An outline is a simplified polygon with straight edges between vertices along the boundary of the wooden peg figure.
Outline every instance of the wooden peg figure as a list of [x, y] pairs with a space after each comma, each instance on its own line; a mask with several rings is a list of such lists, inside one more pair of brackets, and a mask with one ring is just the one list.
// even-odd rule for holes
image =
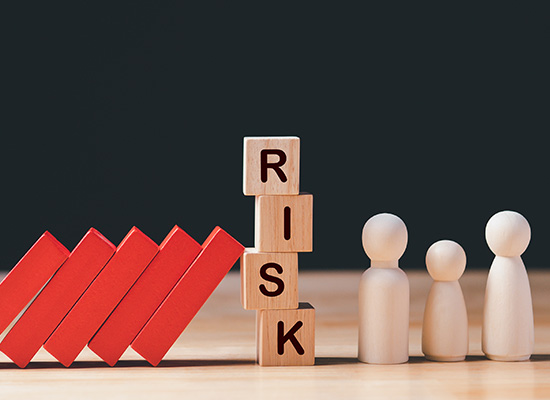
[[521, 256], [529, 245], [531, 234], [529, 223], [521, 214], [511, 211], [503, 211], [494, 215], [488, 222], [486, 228], [486, 240], [490, 249], [496, 255], [490, 268], [486, 287], [482, 331], [482, 350], [489, 359], [501, 361], [517, 361], [528, 360], [533, 352], [534, 340], [534, 328], [533, 311], [530, 287], [527, 273]]
[[468, 323], [467, 312], [462, 290], [458, 281], [465, 269], [466, 263], [466, 255], [463, 249], [458, 243], [448, 240], [444, 240], [434, 243], [428, 250], [426, 256], [426, 265], [430, 276], [434, 279], [426, 303], [423, 322], [422, 335], [422, 350], [426, 358], [435, 361], [463, 361], [468, 352]]
[[359, 290], [359, 344], [358, 359], [362, 362], [377, 364], [394, 364], [407, 362], [409, 355], [409, 282], [406, 275], [398, 266], [398, 260], [403, 254], [407, 245], [408, 237], [407, 229], [403, 221], [395, 215], [385, 213], [373, 216], [365, 223], [362, 234], [363, 247], [367, 255], [371, 260], [371, 266], [362, 274]]

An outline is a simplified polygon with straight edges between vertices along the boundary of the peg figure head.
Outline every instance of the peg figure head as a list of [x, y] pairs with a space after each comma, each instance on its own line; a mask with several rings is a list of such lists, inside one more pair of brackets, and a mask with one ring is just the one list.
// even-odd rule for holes
[[462, 275], [466, 266], [466, 254], [462, 247], [456, 242], [449, 240], [441, 240], [431, 245], [426, 254], [426, 266], [431, 277], [436, 281], [457, 281]]
[[515, 257], [519, 256], [525, 251], [529, 244], [531, 236], [531, 231], [528, 221], [519, 213], [512, 211], [501, 211], [491, 217], [486, 226], [486, 240], [490, 249], [495, 255], [505, 257]]
[[364, 249], [368, 257], [374, 261], [396, 261], [402, 256], [406, 248], [408, 239], [408, 235], [406, 226], [400, 218], [392, 214], [386, 213], [382, 213], [371, 217], [365, 224], [362, 233], [362, 240]]

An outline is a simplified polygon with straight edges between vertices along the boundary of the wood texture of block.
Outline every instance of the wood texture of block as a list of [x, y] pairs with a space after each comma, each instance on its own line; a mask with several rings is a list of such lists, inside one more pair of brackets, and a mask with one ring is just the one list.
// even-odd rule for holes
[[46, 350], [65, 366], [69, 366], [76, 358], [131, 287], [157, 253], [159, 248], [155, 243], [138, 229], [133, 227], [117, 248], [114, 255], [52, 334], [43, 346]]
[[255, 248], [262, 252], [311, 252], [313, 248], [313, 196], [309, 194], [272, 196], [257, 196], [255, 208]]
[[248, 310], [269, 309], [298, 309], [298, 253], [267, 253], [248, 248], [241, 257], [241, 301], [244, 308]]
[[108, 364], [112, 366], [116, 363], [146, 323], [202, 249], [200, 245], [179, 227], [175, 226], [159, 247], [159, 252], [89, 343], [88, 347]]
[[13, 327], [0, 344], [0, 350], [22, 368], [26, 366], [87, 288], [115, 252], [116, 247], [96, 230], [91, 228], [71, 253], [69, 257], [26, 311]]
[[246, 195], [297, 195], [299, 191], [300, 139], [296, 137], [244, 137], [243, 192]]
[[50, 234], [47, 230], [33, 245], [9, 273], [0, 283], [0, 302], [1, 306], [0, 319], [0, 335], [44, 286], [52, 276], [65, 261], [69, 255], [69, 251]]
[[295, 310], [257, 310], [257, 328], [256, 332], [257, 350], [257, 362], [262, 366], [314, 365], [315, 361], [315, 309], [308, 303], [299, 303], [299, 308]]
[[202, 306], [244, 251], [244, 247], [221, 228], [216, 227], [203, 244], [203, 249], [193, 263], [181, 278], [132, 343], [131, 347], [155, 367], [159, 363]]

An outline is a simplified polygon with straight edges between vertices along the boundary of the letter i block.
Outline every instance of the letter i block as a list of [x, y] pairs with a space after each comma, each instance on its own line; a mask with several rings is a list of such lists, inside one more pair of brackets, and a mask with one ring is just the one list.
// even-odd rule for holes
[[313, 245], [313, 197], [310, 193], [293, 196], [257, 196], [255, 210], [255, 248], [262, 252], [311, 252]]
[[308, 303], [300, 303], [298, 310], [263, 310], [257, 311], [257, 328], [256, 332], [257, 348], [257, 361], [262, 366], [314, 365], [315, 361], [315, 309]]
[[264, 253], [248, 248], [241, 257], [241, 301], [244, 309], [250, 310], [267, 309], [298, 309], [298, 253]]
[[264, 194], [273, 195], [297, 195], [299, 192], [299, 163], [300, 141], [298, 137], [244, 137], [243, 192], [246, 195], [260, 195]]

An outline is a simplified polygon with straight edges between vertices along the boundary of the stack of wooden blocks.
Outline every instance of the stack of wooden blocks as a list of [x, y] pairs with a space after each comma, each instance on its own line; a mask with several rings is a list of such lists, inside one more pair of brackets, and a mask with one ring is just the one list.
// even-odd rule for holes
[[257, 310], [256, 341], [258, 363], [263, 366], [288, 365], [313, 365], [315, 361], [315, 309], [308, 303], [298, 303], [298, 252], [311, 252], [313, 228], [313, 196], [299, 192], [299, 165], [300, 139], [296, 137], [245, 137], [244, 144], [243, 193], [256, 196], [255, 209], [255, 248], [247, 248], [241, 258], [241, 298], [244, 309]]

